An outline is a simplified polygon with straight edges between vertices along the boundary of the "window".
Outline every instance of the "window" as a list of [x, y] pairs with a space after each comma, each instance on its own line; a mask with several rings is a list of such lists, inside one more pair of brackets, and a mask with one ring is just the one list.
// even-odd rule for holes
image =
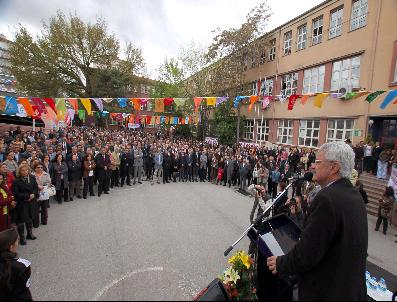
[[247, 140], [253, 140], [254, 136], [254, 121], [252, 120], [248, 120], [246, 121], [245, 122], [245, 126], [244, 139]]
[[273, 94], [273, 79], [266, 79], [261, 82], [261, 96], [272, 96]]
[[352, 8], [351, 21], [350, 26], [350, 30], [353, 30], [366, 26], [366, 19], [368, 11], [368, 0], [355, 0], [353, 3]]
[[318, 145], [319, 139], [320, 125], [320, 121], [318, 120], [302, 120], [300, 121], [299, 134], [299, 144], [300, 146], [313, 147], [317, 147]]
[[333, 63], [332, 79], [331, 86], [331, 91], [336, 91], [344, 87], [348, 92], [351, 92], [353, 88], [358, 88], [360, 87], [359, 83], [360, 79], [360, 56], [355, 57], [339, 61]]
[[324, 88], [324, 87], [324, 86], [325, 65], [305, 70], [304, 72], [303, 89], [303, 90], [302, 94], [323, 92]]
[[343, 7], [341, 7], [331, 12], [330, 23], [329, 35], [329, 39], [331, 39], [341, 35], [342, 34], [343, 14]]
[[271, 61], [275, 60], [276, 54], [276, 39], [274, 39], [270, 41], [270, 44], [271, 48], [270, 46], [269, 57], [269, 61]]
[[257, 82], [252, 82], [250, 86], [249, 92], [250, 96], [254, 95], [258, 95], [257, 86]]
[[260, 58], [260, 63], [261, 65], [265, 63], [266, 59], [266, 53], [264, 49], [261, 53]]
[[354, 128], [354, 120], [352, 119], [329, 119], [328, 122], [327, 138], [327, 142], [341, 141], [345, 141], [347, 139], [352, 139]]
[[313, 20], [313, 32], [312, 41], [312, 45], [314, 45], [318, 44], [322, 42], [323, 24], [323, 16]]
[[270, 141], [269, 140], [269, 121], [267, 120], [263, 120], [258, 123], [257, 134], [257, 141], [261, 143], [262, 142]]
[[282, 78], [282, 88], [281, 93], [286, 96], [289, 96], [297, 93], [298, 73], [292, 73], [290, 74], [284, 75]]
[[307, 26], [306, 24], [298, 28], [298, 32], [297, 47], [298, 50], [302, 50], [306, 48], [307, 34]]
[[277, 135], [278, 139], [278, 143], [287, 144], [288, 144], [292, 145], [293, 127], [293, 121], [291, 120], [279, 120], [278, 123], [278, 131]]
[[290, 31], [284, 34], [284, 55], [288, 55], [291, 54], [291, 50], [292, 36], [292, 31]]

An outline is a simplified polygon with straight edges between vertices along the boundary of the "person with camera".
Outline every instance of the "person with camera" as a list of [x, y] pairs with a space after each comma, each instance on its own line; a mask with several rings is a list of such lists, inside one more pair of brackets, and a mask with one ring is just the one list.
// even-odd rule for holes
[[286, 202], [286, 206], [287, 206], [289, 210], [288, 215], [295, 223], [298, 227], [302, 229], [305, 216], [303, 211], [302, 210], [302, 196], [297, 196], [290, 199]]
[[361, 195], [353, 186], [349, 179], [354, 167], [355, 154], [350, 146], [342, 142], [333, 142], [322, 145], [319, 150], [314, 166], [315, 170], [313, 180], [320, 185], [321, 189], [314, 198], [309, 209], [299, 241], [288, 254], [281, 256], [272, 256], [267, 259], [267, 266], [272, 273], [282, 276], [297, 275], [299, 279], [299, 300], [358, 300], [363, 301], [367, 299], [367, 292], [365, 276], [368, 241], [368, 226], [366, 209]]

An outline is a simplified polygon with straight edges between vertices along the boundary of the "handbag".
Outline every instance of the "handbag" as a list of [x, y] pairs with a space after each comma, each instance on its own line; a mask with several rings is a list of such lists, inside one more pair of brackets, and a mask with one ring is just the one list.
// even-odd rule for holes
[[49, 197], [56, 195], [56, 189], [54, 185], [51, 184], [47, 186], [46, 185], [43, 191], [47, 191], [45, 192], [47, 193]]

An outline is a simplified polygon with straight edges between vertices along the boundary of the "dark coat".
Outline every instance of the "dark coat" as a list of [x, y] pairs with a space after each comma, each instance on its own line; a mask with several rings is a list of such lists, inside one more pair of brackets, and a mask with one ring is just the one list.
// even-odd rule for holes
[[[95, 158], [96, 166], [96, 171], [98, 180], [99, 179], [106, 178], [107, 171], [110, 171], [111, 162], [110, 158], [108, 154], [105, 154], [105, 160], [104, 157], [100, 152]], [[107, 167], [107, 170], [105, 170], [105, 167]]]
[[33, 200], [29, 201], [30, 195], [34, 193], [36, 200], [39, 196], [38, 185], [34, 176], [30, 175], [29, 178], [29, 182], [27, 183], [21, 178], [19, 177], [14, 180], [12, 188], [13, 194], [16, 202], [16, 206], [15, 210], [17, 214], [16, 223], [23, 223], [27, 222], [31, 220], [31, 208]]
[[63, 162], [59, 166], [57, 162], [52, 164], [50, 173], [52, 181], [56, 188], [56, 190], [60, 190], [61, 189], [62, 177], [63, 174], [64, 188], [68, 188], [69, 184], [68, 169], [67, 163]]
[[123, 152], [120, 156], [120, 173], [121, 177], [126, 177], [130, 172], [130, 170], [133, 165], [133, 158], [130, 152]]
[[299, 274], [299, 300], [358, 300], [365, 301], [367, 297], [365, 274], [368, 243], [368, 235], [367, 212], [361, 196], [348, 179], [341, 179], [323, 189], [317, 194], [308, 210], [308, 214], [300, 240], [288, 254], [277, 258], [277, 270], [279, 274]]
[[77, 159], [77, 161], [75, 162], [71, 160], [72, 161], [68, 161], [68, 169], [69, 181], [77, 181], [81, 180], [82, 176], [82, 166], [81, 161]]
[[0, 259], [0, 271], [9, 270], [10, 274], [10, 280], [11, 288], [8, 288], [2, 281], [0, 284], [0, 301], [32, 301], [32, 297], [28, 286], [30, 286], [30, 279], [31, 273], [30, 262], [20, 258], [15, 254], [7, 252]]

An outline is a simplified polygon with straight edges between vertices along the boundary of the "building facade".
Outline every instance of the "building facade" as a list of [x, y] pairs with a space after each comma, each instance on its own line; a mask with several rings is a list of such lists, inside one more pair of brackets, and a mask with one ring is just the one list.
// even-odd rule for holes
[[[247, 94], [257, 95], [257, 82], [261, 79], [261, 95], [273, 96], [274, 100], [269, 109], [263, 111], [258, 103], [253, 110], [248, 111], [248, 105], [242, 105], [240, 113], [246, 117], [245, 128], [240, 139], [261, 144], [267, 142], [278, 144], [315, 148], [326, 142], [351, 139], [353, 143], [364, 141], [369, 135], [375, 141], [397, 148], [397, 104], [391, 104], [382, 110], [378, 107], [387, 94], [381, 95], [371, 103], [366, 102], [364, 96], [349, 100], [327, 97], [320, 109], [314, 106], [315, 96], [308, 98], [304, 106], [299, 99], [292, 110], [288, 110], [288, 98], [292, 94], [313, 94], [325, 92], [339, 92], [393, 90], [397, 90], [397, 0], [328, 0], [265, 35], [266, 48], [260, 53], [260, 57], [248, 61], [253, 63], [248, 65], [244, 75], [246, 83], [253, 83]], [[279, 94], [287, 97], [287, 102], [279, 102]]]
[[15, 77], [10, 74], [9, 68], [11, 64], [9, 60], [10, 54], [9, 49], [12, 41], [7, 40], [4, 35], [0, 34], [0, 95], [16, 95], [16, 81]]

